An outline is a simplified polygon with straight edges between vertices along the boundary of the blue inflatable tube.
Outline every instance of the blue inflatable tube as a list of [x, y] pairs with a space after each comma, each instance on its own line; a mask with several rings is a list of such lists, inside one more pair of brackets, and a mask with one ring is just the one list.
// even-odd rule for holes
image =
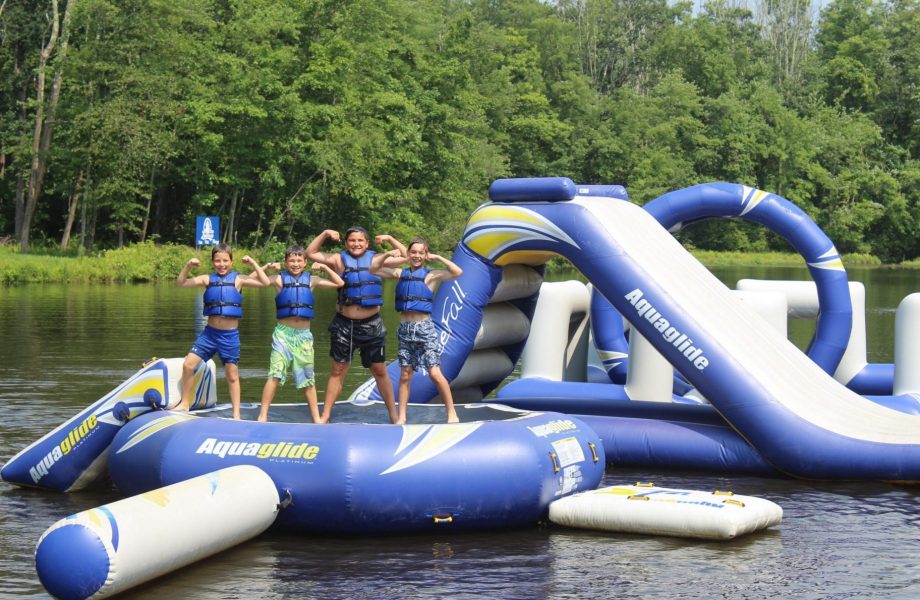
[[554, 411], [580, 415], [619, 416], [672, 420], [724, 425], [725, 423], [712, 406], [698, 402], [678, 401], [683, 399], [677, 396], [670, 402], [637, 401], [629, 399], [622, 386], [614, 384], [599, 384], [584, 382], [562, 382], [531, 378], [526, 378], [507, 383], [496, 393], [495, 402], [526, 411]]
[[590, 415], [576, 415], [585, 423], [596, 431], [604, 444], [608, 463], [616, 467], [635, 467], [677, 470], [698, 470], [715, 473], [753, 475], [767, 477], [774, 477], [782, 475], [740, 436], [725, 424], [715, 424], [639, 418]]
[[[615, 466], [673, 469], [688, 469], [719, 473], [776, 476], [781, 474], [727, 424], [712, 406], [579, 397], [551, 396], [553, 389], [565, 394], [567, 385], [550, 387], [543, 396], [515, 396], [502, 392], [493, 402], [525, 410], [535, 411], [563, 409], [588, 425], [599, 435], [604, 444], [607, 464]], [[603, 384], [595, 387], [613, 387]]]
[[854, 375], [846, 385], [851, 389], [857, 393], [865, 395], [891, 395], [893, 391], [894, 371], [894, 364], [890, 363], [870, 363]]
[[846, 273], [839, 255], [833, 243], [804, 211], [780, 196], [738, 184], [720, 183], [702, 184], [668, 193], [648, 203], [643, 207], [665, 228], [673, 232], [693, 222], [715, 217], [740, 218], [762, 224], [788, 241], [804, 259], [817, 286], [820, 309], [814, 336], [806, 352], [825, 372], [833, 375], [847, 347], [852, 323], [852, 310]]
[[575, 417], [553, 413], [516, 413], [506, 420], [406, 426], [341, 423], [326, 425], [240, 421], [160, 412], [140, 416], [124, 427], [115, 438], [109, 462], [109, 475], [122, 493], [136, 494], [235, 465], [256, 465], [272, 478], [282, 498], [289, 497], [292, 503], [278, 516], [278, 525], [288, 531], [319, 533], [362, 533], [510, 527], [534, 523], [543, 517], [551, 500], [576, 492], [596, 488], [604, 473], [603, 446], [596, 433]]
[[625, 329], [622, 317], [604, 297], [593, 287], [591, 293], [590, 316], [590, 325], [593, 338], [598, 355], [611, 382], [618, 384], [625, 384], [628, 372], [628, 341], [624, 334]]

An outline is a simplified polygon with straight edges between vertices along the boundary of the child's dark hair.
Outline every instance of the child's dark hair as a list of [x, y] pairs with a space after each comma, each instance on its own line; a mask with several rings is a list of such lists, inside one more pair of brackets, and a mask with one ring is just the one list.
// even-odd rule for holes
[[286, 249], [284, 257], [285, 260], [293, 255], [298, 256], [302, 256], [306, 257], [305, 249], [301, 246], [296, 244], [292, 245]]
[[370, 237], [369, 233], [366, 228], [359, 226], [352, 226], [346, 230], [344, 238], [347, 239], [349, 234], [357, 232], [363, 235], [366, 240], [370, 241]]
[[411, 249], [413, 245], [417, 244], [421, 244], [427, 253], [429, 249], [429, 245], [427, 240], [417, 235], [407, 246], [407, 251]]
[[232, 249], [230, 245], [225, 243], [218, 243], [212, 248], [211, 255], [212, 261], [217, 253], [224, 252], [222, 253], [227, 253], [231, 260], [233, 259]]

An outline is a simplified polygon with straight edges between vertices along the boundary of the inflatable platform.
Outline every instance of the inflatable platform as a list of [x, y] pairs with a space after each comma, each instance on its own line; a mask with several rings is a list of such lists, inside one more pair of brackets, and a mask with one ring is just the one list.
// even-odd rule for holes
[[[289, 506], [279, 514], [277, 523], [288, 531], [356, 534], [428, 530], [500, 528], [532, 524], [545, 516], [550, 501], [598, 486], [605, 469], [603, 445], [595, 432], [576, 418], [558, 413], [534, 413], [484, 406], [459, 406], [460, 424], [416, 423], [427, 412], [442, 421], [443, 409], [435, 406], [413, 409], [412, 423], [400, 426], [381, 424], [387, 420], [379, 402], [365, 407], [337, 406], [337, 418], [357, 421], [319, 425], [301, 422], [259, 422], [219, 418], [225, 409], [187, 414], [164, 411], [142, 415], [123, 427], [113, 441], [109, 459], [109, 474], [121, 492], [133, 495], [232, 466], [247, 465], [258, 467], [273, 480], [281, 497], [289, 499]], [[299, 419], [309, 413], [303, 405], [273, 406], [273, 420], [293, 410]]]

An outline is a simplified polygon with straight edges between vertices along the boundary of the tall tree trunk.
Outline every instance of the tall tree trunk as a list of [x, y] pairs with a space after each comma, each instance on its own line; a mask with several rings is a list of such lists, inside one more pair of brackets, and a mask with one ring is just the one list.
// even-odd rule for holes
[[[50, 146], [57, 105], [59, 100], [63, 69], [63, 63], [67, 48], [69, 35], [69, 24], [72, 6], [77, 0], [68, 0], [63, 17], [63, 23], [60, 22], [58, 0], [51, 0], [52, 8], [52, 28], [50, 38], [40, 54], [37, 70], [36, 99], [37, 105], [31, 152], [31, 164], [28, 190], [20, 235], [20, 250], [28, 253], [31, 222], [36, 209], [47, 167], [47, 156]], [[48, 100], [47, 114], [45, 108], [45, 80], [47, 67], [60, 34], [61, 48], [57, 55], [58, 61], [53, 78], [51, 94]]]
[[93, 249], [95, 242], [95, 235], [98, 212], [98, 203], [95, 195], [93, 194], [90, 209], [90, 213], [87, 225], [87, 234], [85, 238], [85, 247], [88, 252]]
[[[20, 164], [22, 161], [18, 158], [15, 160], [17, 177], [17, 184], [14, 202], [14, 236], [17, 240], [20, 239], [25, 203], [25, 172]], [[27, 118], [27, 113], [25, 108], [27, 95], [27, 85], [24, 83], [17, 92], [17, 98], [19, 102], [19, 108], [17, 112], [17, 121], [21, 129], [19, 131], [24, 137]], [[17, 77], [21, 74], [21, 66], [24, 60], [24, 51], [21, 49], [17, 49], [14, 59], [13, 70]]]
[[150, 222], [151, 210], [153, 199], [153, 185], [155, 174], [155, 170], [151, 168], [150, 183], [150, 193], [146, 204], [145, 211], [140, 234], [140, 242], [143, 243], [146, 239], [148, 227]]
[[25, 203], [25, 196], [26, 182], [24, 173], [20, 172], [17, 175], [17, 186], [14, 200], [15, 204], [14, 231], [16, 238], [20, 238], [22, 228], [23, 214]]
[[86, 250], [87, 218], [87, 202], [90, 191], [89, 181], [90, 177], [88, 176], [87, 185], [85, 189], [87, 190], [84, 196], [84, 201], [81, 208], [80, 229], [80, 234], [79, 245], [82, 250]]
[[60, 246], [62, 250], [66, 249], [70, 242], [72, 227], [75, 220], [81, 190], [80, 190], [84, 173], [82, 169], [78, 175], [77, 181], [73, 191], [68, 200], [68, 211]]
[[234, 234], [235, 228], [235, 216], [238, 196], [239, 194], [239, 190], [235, 188], [231, 195], [230, 206], [228, 212], [228, 219], [225, 237], [226, 242], [232, 245], [235, 244]]

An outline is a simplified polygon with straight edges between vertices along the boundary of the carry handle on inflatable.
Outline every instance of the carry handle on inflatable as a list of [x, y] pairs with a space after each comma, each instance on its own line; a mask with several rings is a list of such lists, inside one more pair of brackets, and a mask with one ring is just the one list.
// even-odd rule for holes
[[556, 454], [552, 452], [549, 452], [549, 455], [552, 461], [553, 465], [553, 473], [557, 473], [560, 471], [560, 467], [557, 458]]
[[600, 460], [596, 451], [596, 445], [590, 441], [588, 445], [591, 451], [593, 458], [593, 462], [597, 463]]

